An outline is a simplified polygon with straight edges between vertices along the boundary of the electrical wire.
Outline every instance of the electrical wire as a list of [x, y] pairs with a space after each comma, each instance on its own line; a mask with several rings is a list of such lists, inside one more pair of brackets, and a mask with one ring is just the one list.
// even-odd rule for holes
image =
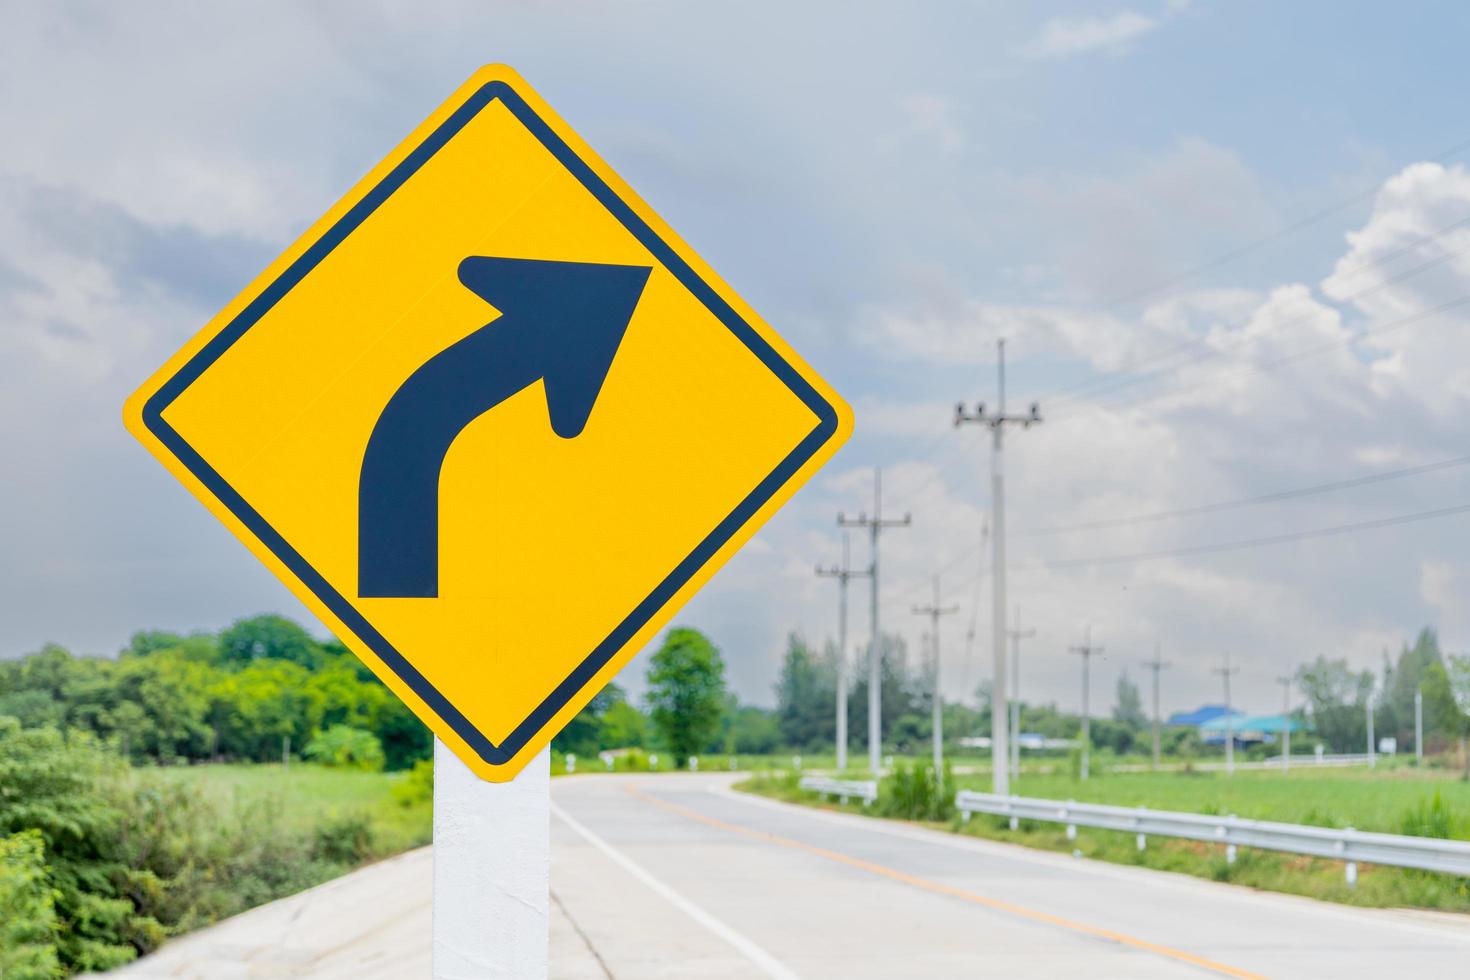
[[1050, 560], [1024, 567], [1035, 568], [1060, 569], [1136, 563], [1172, 557], [1203, 555], [1268, 546], [1339, 535], [1436, 519], [1470, 513], [1470, 503], [1448, 507], [1365, 521], [1254, 538], [1138, 553], [1084, 558]]
[[1163, 521], [1294, 499], [1421, 475], [1470, 464], [1470, 456], [1462, 456], [1426, 464], [1369, 474], [1326, 483], [1284, 490], [1236, 499], [1130, 516], [1031, 529], [1018, 532], [1023, 536], [1039, 536], [1102, 529]]

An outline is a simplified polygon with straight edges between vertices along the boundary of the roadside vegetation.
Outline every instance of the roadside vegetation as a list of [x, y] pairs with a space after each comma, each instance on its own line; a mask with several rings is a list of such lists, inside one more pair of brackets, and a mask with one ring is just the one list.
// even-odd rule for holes
[[[1078, 828], [1075, 841], [1067, 838], [1064, 825], [1023, 821], [1014, 832], [1004, 818], [978, 814], [965, 821], [952, 809], [955, 789], [989, 790], [988, 778], [948, 775], [941, 790], [930, 765], [900, 765], [881, 780], [879, 800], [871, 807], [832, 804], [799, 789], [797, 772], [758, 774], [736, 788], [792, 802], [919, 823], [936, 829], [1108, 861], [1183, 873], [1212, 880], [1361, 906], [1421, 908], [1470, 913], [1470, 879], [1404, 869], [1360, 865], [1356, 888], [1348, 887], [1341, 862], [1240, 847], [1234, 864], [1227, 862], [1223, 846], [1151, 837], [1142, 853], [1136, 849], [1134, 834]], [[1213, 814], [1232, 814], [1247, 818], [1443, 838], [1470, 839], [1470, 785], [1453, 772], [1402, 765], [1375, 770], [1298, 768], [1288, 772], [1207, 772], [1109, 773], [1083, 781], [1071, 775], [1024, 773], [1014, 788], [1019, 795]]]
[[[51, 644], [20, 660], [0, 661], [0, 978], [25, 980], [114, 967], [156, 948], [166, 938], [331, 878], [361, 864], [430, 840], [433, 742], [425, 727], [343, 647], [278, 616], [256, 616], [214, 633], [139, 632], [113, 657], [82, 657]], [[649, 661], [646, 693], [637, 701], [615, 684], [602, 691], [553, 741], [553, 773], [756, 770], [755, 790], [801, 800], [794, 771], [833, 768], [837, 651], [789, 636], [771, 708], [739, 703], [726, 686], [724, 656], [699, 630], [675, 627]], [[1147, 765], [1152, 733], [1136, 684], [1120, 676], [1112, 716], [1091, 721], [1092, 781], [1079, 782], [1079, 749], [1029, 757], [1020, 792], [1433, 835], [1466, 836], [1467, 785], [1417, 771], [1342, 772], [1240, 773], [1232, 780], [1198, 771], [1219, 753], [1188, 727], [1165, 728], [1160, 745], [1172, 774], [1109, 771]], [[1349, 893], [1333, 863], [1246, 853], [1232, 866], [1210, 847], [1159, 841], [1139, 856], [1128, 838], [1084, 831], [1070, 843], [1059, 828], [1024, 827], [1016, 833], [980, 817], [961, 827], [950, 812], [953, 787], [987, 784], [988, 758], [975, 744], [989, 734], [988, 689], [981, 683], [972, 704], [942, 705], [951, 770], [942, 780], [909, 759], [929, 753], [932, 687], [925, 669], [911, 665], [902, 639], [885, 635], [880, 643], [885, 765], [894, 767], [875, 812], [997, 838], [1352, 902], [1470, 910], [1464, 881], [1365, 868], [1357, 890]], [[1298, 671], [1299, 717], [1313, 728], [1297, 751], [1361, 752], [1370, 709], [1378, 732], [1411, 746], [1413, 695], [1422, 696], [1430, 765], [1460, 769], [1470, 725], [1470, 662], [1442, 656], [1432, 631], [1425, 631], [1377, 676], [1321, 658]], [[1078, 740], [1081, 719], [1052, 705], [1022, 705], [1021, 730], [1064, 744]], [[849, 693], [850, 775], [865, 764], [867, 675], [860, 671]], [[1242, 761], [1272, 754], [1271, 746], [1240, 751]]]
[[[217, 633], [140, 632], [114, 657], [80, 657], [52, 644], [18, 660], [0, 661], [0, 979], [35, 980], [114, 968], [151, 951], [168, 938], [330, 879], [363, 864], [430, 841], [432, 828], [432, 740], [426, 728], [339, 642], [317, 640], [295, 622], [269, 615], [243, 619]], [[580, 749], [603, 770], [600, 751], [616, 750], [615, 769], [644, 771], [687, 767], [704, 752], [710, 765], [728, 766], [720, 750], [768, 748], [768, 712], [740, 707], [724, 688], [724, 663], [717, 648], [697, 630], [674, 628], [652, 660], [645, 708], [636, 707], [617, 686], [609, 688], [559, 736], [558, 771], [568, 769], [568, 754]]]

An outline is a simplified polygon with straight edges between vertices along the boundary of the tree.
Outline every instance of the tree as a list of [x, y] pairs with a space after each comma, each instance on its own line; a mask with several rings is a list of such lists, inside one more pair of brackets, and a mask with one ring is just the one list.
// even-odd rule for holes
[[267, 614], [238, 620], [219, 635], [219, 653], [224, 662], [237, 666], [264, 659], [286, 660], [308, 667], [318, 666], [322, 655], [321, 649], [306, 630], [294, 622], [279, 615]]
[[552, 748], [554, 752], [586, 756], [591, 756], [604, 747], [603, 732], [608, 711], [615, 705], [627, 701], [622, 689], [617, 684], [608, 684], [591, 699], [553, 739]]
[[325, 731], [315, 735], [305, 747], [304, 754], [307, 758], [329, 767], [357, 769], [372, 772], [382, 771], [384, 764], [384, 755], [380, 740], [369, 731], [341, 724], [332, 726]]
[[1470, 744], [1466, 744], [1470, 737], [1470, 656], [1460, 655], [1451, 658], [1446, 671], [1447, 686], [1455, 706], [1454, 728], [1459, 736], [1461, 753], [1465, 772], [1465, 778], [1470, 780]]
[[717, 648], [700, 631], [677, 626], [668, 632], [661, 647], [652, 657], [647, 677], [650, 688], [646, 696], [652, 723], [681, 768], [690, 756], [709, 748], [719, 731], [725, 704], [724, 663]]
[[731, 754], [760, 755], [775, 753], [781, 746], [782, 734], [779, 719], [775, 713], [758, 706], [739, 706], [732, 712], [726, 740], [726, 751]]
[[[885, 738], [898, 748], [908, 748], [911, 742], [921, 741], [929, 732], [927, 684], [909, 672], [906, 645], [902, 637], [884, 634], [880, 647], [880, 677], [881, 723]], [[848, 698], [849, 737], [860, 745], [866, 745], [868, 728], [868, 676], [866, 651], [859, 659], [856, 681]], [[903, 741], [896, 736], [903, 733]]]
[[777, 698], [776, 713], [781, 737], [788, 747], [804, 749], [830, 745], [835, 737], [835, 664], [828, 664], [814, 654], [800, 635], [793, 632], [788, 636], [787, 649], [775, 691]]
[[609, 749], [642, 747], [645, 740], [646, 718], [636, 706], [626, 700], [618, 700], [610, 706], [604, 714], [601, 733], [602, 747]]
[[1113, 720], [1135, 731], [1141, 730], [1147, 726], [1148, 720], [1143, 710], [1139, 689], [1125, 670], [1119, 676], [1116, 687], [1116, 701], [1112, 713]]
[[1362, 752], [1366, 741], [1366, 708], [1374, 686], [1374, 677], [1370, 671], [1354, 672], [1344, 659], [1328, 660], [1320, 655], [1315, 661], [1300, 668], [1297, 675], [1298, 685], [1305, 695], [1316, 732], [1333, 752]]
[[44, 839], [38, 830], [28, 830], [0, 837], [0, 977], [13, 977], [17, 980], [48, 980], [61, 974], [55, 942], [59, 927], [56, 920], [53, 893], [48, 883], [44, 858]]

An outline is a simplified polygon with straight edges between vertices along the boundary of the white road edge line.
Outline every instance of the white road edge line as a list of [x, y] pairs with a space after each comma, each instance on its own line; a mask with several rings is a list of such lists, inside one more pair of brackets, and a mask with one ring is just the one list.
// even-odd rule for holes
[[1348, 906], [1286, 893], [1269, 892], [1241, 885], [1217, 883], [1183, 873], [1151, 868], [1115, 865], [1099, 860], [1074, 858], [1060, 853], [1030, 848], [1021, 844], [970, 837], [924, 828], [912, 828], [865, 815], [832, 812], [776, 800], [722, 786], [709, 786], [708, 791], [715, 796], [864, 831], [1023, 862], [1039, 864], [1139, 884], [1157, 885], [1176, 890], [1210, 894], [1215, 898], [1243, 904], [1272, 904], [1291, 911], [1360, 924], [1366, 921], [1407, 932], [1460, 943], [1470, 943], [1470, 929], [1459, 923], [1436, 921], [1412, 921], [1401, 917], [1403, 909]]
[[723, 922], [655, 877], [629, 857], [608, 843], [567, 813], [560, 805], [553, 801], [550, 806], [553, 814], [569, 828], [641, 882], [710, 931], [725, 941], [762, 970], [765, 975], [776, 980], [801, 980], [798, 975], [749, 938]]

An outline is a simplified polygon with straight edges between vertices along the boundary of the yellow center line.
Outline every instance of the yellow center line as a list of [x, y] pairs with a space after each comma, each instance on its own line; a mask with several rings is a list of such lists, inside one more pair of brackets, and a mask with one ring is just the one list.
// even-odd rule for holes
[[699, 812], [691, 808], [664, 800], [629, 785], [626, 791], [645, 801], [682, 816], [723, 830], [821, 857], [926, 891], [1086, 935], [1104, 939], [1223, 975], [1248, 980], [1266, 980], [1263, 976], [1184, 951], [1114, 931], [978, 894], [825, 848], [725, 821]]

